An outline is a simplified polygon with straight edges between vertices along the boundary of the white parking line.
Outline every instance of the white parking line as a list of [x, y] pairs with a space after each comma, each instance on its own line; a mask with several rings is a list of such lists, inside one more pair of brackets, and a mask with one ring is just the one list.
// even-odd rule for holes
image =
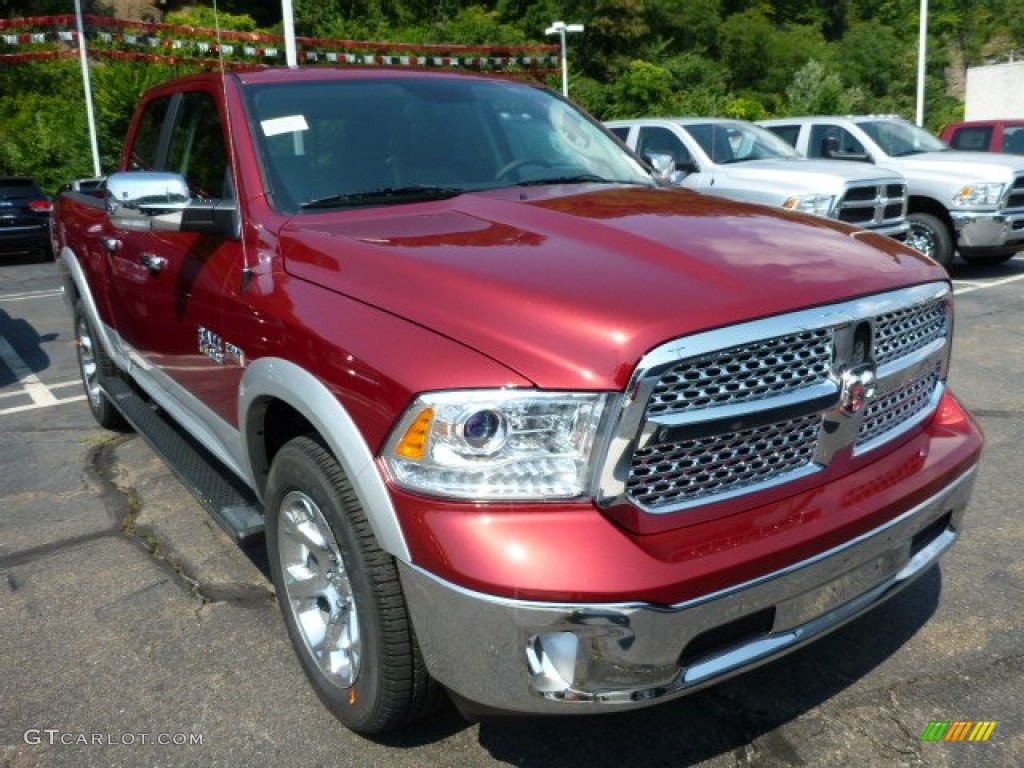
[[[993, 288], [1018, 281], [1024, 279], [1024, 274], [1021, 274], [997, 280], [991, 282], [979, 283], [964, 281], [954, 281], [954, 290], [955, 294], [963, 294], [978, 290]], [[958, 284], [965, 286], [958, 288]]]
[[0, 294], [0, 302], [6, 302], [21, 301], [40, 298], [48, 298], [54, 296], [59, 296], [63, 293], [62, 289], [49, 289], [51, 290], [33, 291], [20, 293]]
[[[15, 389], [0, 394], [0, 400], [29, 397], [30, 403], [0, 409], [0, 416], [85, 400], [86, 396], [82, 394], [61, 398], [56, 397], [53, 391], [74, 386], [81, 387], [80, 380], [63, 381], [48, 386], [41, 381], [18, 354], [4, 336], [0, 335], [0, 361], [11, 371], [19, 386]], [[63, 292], [62, 288], [0, 294], [0, 303], [52, 298], [61, 296]]]
[[[31, 403], [18, 406], [14, 406], [0, 410], [0, 415], [6, 415], [78, 401], [86, 399], [84, 394], [61, 399], [57, 398], [48, 386], [42, 383], [17, 353], [5, 337], [0, 336], [0, 359], [9, 369], [21, 386], [19, 391], [4, 393], [1, 397], [9, 397], [17, 395], [29, 396]], [[62, 382], [53, 386], [63, 388], [74, 382]]]
[[54, 399], [52, 403], [44, 404], [33, 403], [20, 406], [16, 406], [4, 409], [0, 409], [0, 416], [18, 413], [52, 406], [81, 401], [86, 399], [86, 394], [60, 399]]
[[41, 406], [52, 405], [56, 403], [57, 399], [23, 361], [4, 336], [0, 336], [0, 359], [5, 363], [16, 379], [21, 382], [22, 387], [36, 405]]
[[[81, 379], [74, 379], [47, 385], [51, 392], [72, 387], [82, 387]], [[10, 391], [0, 392], [0, 400], [29, 396], [23, 389], [19, 388]]]

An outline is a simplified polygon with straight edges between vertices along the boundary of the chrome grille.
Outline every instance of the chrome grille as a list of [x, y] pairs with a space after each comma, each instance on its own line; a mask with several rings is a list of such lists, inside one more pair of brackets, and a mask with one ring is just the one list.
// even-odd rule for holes
[[[628, 456], [607, 454], [600, 478], [600, 503], [628, 502], [654, 515], [673, 512], [772, 487], [828, 470], [835, 456], [873, 452], [921, 423], [936, 405], [942, 390], [948, 354], [950, 291], [946, 283], [924, 285], [707, 332], [667, 342], [643, 357], [618, 422], [615, 445], [630, 446]], [[877, 393], [861, 407], [852, 389], [874, 373]]]
[[858, 433], [857, 446], [861, 446], [893, 429], [900, 428], [919, 414], [928, 406], [940, 378], [940, 368], [936, 367], [927, 375], [912, 381], [890, 393], [878, 398], [867, 407], [863, 421]]
[[1024, 208], [1024, 176], [1018, 176], [1015, 179], [1007, 200], [1007, 208], [1013, 209], [1020, 208]]
[[635, 451], [627, 482], [628, 495], [639, 504], [654, 507], [682, 502], [687, 502], [756, 484], [760, 484], [809, 466], [815, 451], [821, 416], [815, 415], [743, 431], [662, 444]]
[[883, 365], [896, 359], [910, 354], [947, 335], [947, 308], [945, 300], [938, 300], [926, 304], [902, 309], [879, 316], [875, 322], [875, 357], [878, 365]]
[[837, 216], [840, 221], [866, 227], [876, 227], [897, 224], [905, 217], [907, 195], [905, 184], [869, 184], [849, 188], [841, 199], [838, 209]]
[[810, 386], [828, 378], [832, 359], [832, 332], [825, 328], [765, 340], [681, 362], [661, 375], [650, 397], [647, 412], [652, 415], [662, 415], [733, 404], [775, 396]]

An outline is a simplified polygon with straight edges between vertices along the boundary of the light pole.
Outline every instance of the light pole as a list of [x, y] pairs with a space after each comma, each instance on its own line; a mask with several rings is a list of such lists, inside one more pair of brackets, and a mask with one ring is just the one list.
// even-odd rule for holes
[[283, 29], [285, 41], [286, 63], [288, 67], [293, 68], [297, 66], [297, 49], [294, 28], [294, 22], [293, 5], [292, 0], [282, 0], [282, 9]]
[[920, 0], [919, 31], [918, 59], [917, 66], [916, 123], [918, 127], [923, 127], [925, 103], [925, 88], [928, 20], [928, 0]]
[[562, 21], [555, 21], [552, 25], [545, 30], [545, 35], [560, 35], [562, 79], [562, 88], [563, 96], [568, 97], [567, 43], [566, 38], [567, 33], [578, 33], [584, 31], [584, 25], [580, 24], [567, 24]]
[[78, 35], [78, 43], [80, 63], [82, 72], [87, 119], [93, 164], [94, 176], [99, 177], [101, 173], [101, 167], [94, 110], [85, 40], [83, 20], [80, 0], [75, 0], [76, 27]]

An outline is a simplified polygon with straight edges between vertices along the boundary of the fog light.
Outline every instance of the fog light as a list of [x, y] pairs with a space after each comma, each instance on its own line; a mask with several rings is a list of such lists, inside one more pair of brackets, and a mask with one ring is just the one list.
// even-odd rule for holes
[[526, 653], [531, 675], [531, 687], [539, 693], [555, 693], [565, 691], [572, 687], [574, 681], [579, 638], [571, 632], [552, 632], [533, 636], [529, 640]]

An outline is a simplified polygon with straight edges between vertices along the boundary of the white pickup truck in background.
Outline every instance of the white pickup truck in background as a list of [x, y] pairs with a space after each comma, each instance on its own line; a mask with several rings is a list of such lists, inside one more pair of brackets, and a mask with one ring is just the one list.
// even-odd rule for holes
[[649, 159], [670, 155], [675, 165], [668, 178], [675, 184], [722, 197], [780, 207], [835, 219], [900, 239], [908, 235], [906, 183], [900, 174], [878, 168], [868, 169], [832, 161], [814, 161], [801, 157], [794, 149], [765, 129], [746, 121], [714, 118], [643, 118], [607, 122], [607, 127], [637, 153]]
[[1002, 263], [1024, 249], [1024, 157], [997, 153], [955, 151], [926, 131], [896, 116], [818, 116], [767, 120], [759, 122], [808, 158], [825, 158], [871, 164], [871, 168], [900, 172], [908, 183], [910, 234], [907, 242], [948, 268], [957, 251], [965, 261], [985, 265]]

